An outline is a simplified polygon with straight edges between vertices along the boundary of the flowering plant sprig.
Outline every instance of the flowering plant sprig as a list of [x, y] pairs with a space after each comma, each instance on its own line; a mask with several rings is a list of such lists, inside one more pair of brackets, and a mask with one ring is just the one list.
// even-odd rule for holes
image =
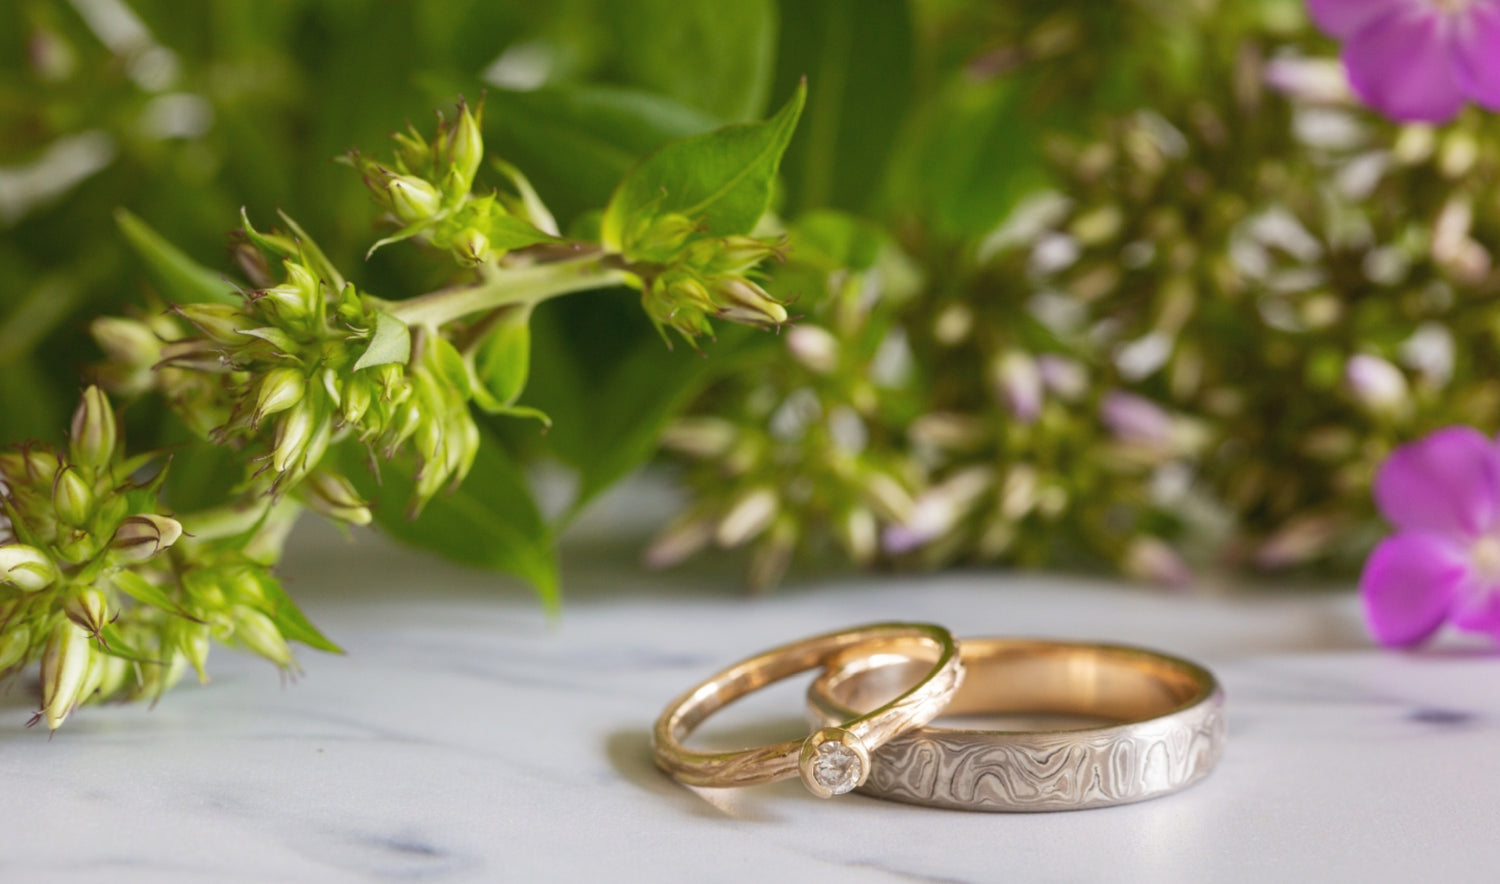
[[157, 696], [191, 667], [203, 679], [210, 639], [229, 642], [295, 671], [290, 642], [337, 651], [294, 607], [270, 571], [295, 520], [304, 508], [347, 524], [370, 524], [375, 514], [333, 453], [348, 444], [365, 448], [372, 459], [410, 467], [409, 517], [470, 474], [484, 441], [471, 406], [492, 414], [548, 419], [519, 401], [529, 379], [531, 310], [543, 301], [574, 292], [630, 285], [642, 290], [651, 320], [694, 337], [711, 333], [708, 317], [765, 327], [786, 321], [786, 310], [750, 278], [778, 244], [750, 235], [769, 203], [771, 184], [804, 100], [801, 88], [785, 110], [765, 123], [738, 125], [669, 145], [628, 174], [604, 212], [605, 229], [637, 232], [593, 240], [564, 238], [543, 201], [519, 171], [500, 160], [493, 164], [507, 190], [479, 190], [484, 154], [479, 111], [465, 105], [430, 138], [403, 132], [389, 164], [350, 154], [395, 233], [371, 249], [408, 240], [451, 256], [458, 268], [451, 286], [404, 299], [378, 296], [354, 284], [287, 214], [280, 229], [261, 231], [245, 216], [233, 250], [245, 282], [231, 287], [172, 248], [134, 216], [122, 215], [122, 227], [162, 283], [171, 308], [96, 320], [92, 331], [109, 358], [98, 376], [124, 398], [159, 393], [201, 441], [239, 452], [244, 470], [230, 500], [207, 510], [170, 516], [158, 510], [166, 457], [150, 452], [126, 459], [114, 409], [100, 387], [89, 387], [75, 417], [67, 454], [35, 444], [0, 455], [4, 513], [0, 538], [0, 671], [41, 661], [43, 694], [40, 718], [55, 730], [78, 704], [118, 696]]

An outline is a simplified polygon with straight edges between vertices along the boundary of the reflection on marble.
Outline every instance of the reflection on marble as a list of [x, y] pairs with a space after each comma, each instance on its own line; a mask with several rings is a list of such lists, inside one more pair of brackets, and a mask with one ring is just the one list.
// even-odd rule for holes
[[[133, 882], [430, 880], [435, 881], [1282, 881], [1479, 880], [1500, 868], [1500, 659], [1459, 646], [1422, 654], [1389, 654], [1368, 647], [1349, 594], [1183, 597], [1068, 579], [986, 573], [822, 581], [759, 598], [743, 597], [726, 574], [644, 575], [614, 552], [579, 547], [569, 556], [570, 599], [560, 620], [551, 623], [520, 587], [484, 574], [447, 567], [365, 536], [350, 544], [315, 534], [296, 550], [287, 567], [293, 591], [348, 656], [305, 655], [307, 677], [284, 688], [268, 665], [221, 651], [211, 686], [178, 689], [157, 706], [86, 709], [52, 739], [23, 727], [31, 700], [15, 686], [0, 702], [0, 880]], [[962, 634], [1050, 636], [1144, 644], [1200, 660], [1215, 669], [1228, 692], [1229, 748], [1216, 774], [1181, 794], [1142, 804], [1063, 814], [989, 815], [926, 809], [849, 796], [823, 802], [794, 782], [737, 791], [691, 790], [669, 782], [650, 765], [645, 736], [661, 705], [686, 686], [734, 659], [796, 637], [865, 620], [934, 619]], [[785, 738], [800, 726], [799, 684], [787, 684], [726, 712], [716, 740]]]

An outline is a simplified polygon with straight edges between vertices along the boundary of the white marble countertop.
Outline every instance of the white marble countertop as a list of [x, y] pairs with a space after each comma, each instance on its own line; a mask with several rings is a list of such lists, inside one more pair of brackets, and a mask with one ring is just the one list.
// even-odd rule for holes
[[[305, 653], [306, 678], [284, 687], [267, 663], [217, 651], [210, 686], [178, 688], [157, 705], [84, 709], [53, 738], [23, 727], [33, 700], [14, 685], [0, 703], [0, 881], [200, 882], [205, 881], [876, 881], [1384, 881], [1493, 880], [1500, 865], [1500, 658], [1468, 644], [1417, 654], [1386, 653], [1368, 645], [1351, 593], [1176, 596], [1069, 579], [989, 573], [827, 580], [746, 598], [726, 574], [643, 575], [617, 552], [575, 547], [567, 557], [569, 596], [562, 619], [551, 623], [522, 587], [362, 537], [353, 543], [299, 545], [285, 571], [312, 618], [349, 652], [344, 658]], [[794, 782], [737, 791], [691, 791], [664, 778], [649, 762], [646, 732], [665, 701], [738, 657], [814, 632], [889, 618], [941, 621], [961, 635], [1034, 635], [1138, 643], [1194, 658], [1214, 668], [1228, 692], [1229, 748], [1218, 772], [1190, 790], [1148, 803], [1074, 813], [995, 815], [922, 809], [855, 796], [819, 801]], [[750, 739], [792, 737], [801, 726], [800, 684], [785, 684], [734, 709], [726, 732]]]

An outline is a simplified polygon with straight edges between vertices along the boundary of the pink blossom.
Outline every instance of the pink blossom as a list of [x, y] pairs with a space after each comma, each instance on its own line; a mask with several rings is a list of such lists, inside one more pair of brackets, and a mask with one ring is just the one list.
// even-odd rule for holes
[[1381, 542], [1368, 559], [1359, 582], [1368, 626], [1378, 642], [1395, 647], [1425, 641], [1447, 621], [1463, 631], [1485, 633], [1500, 641], [1500, 445], [1471, 427], [1445, 428], [1395, 450], [1381, 467], [1375, 482], [1375, 500], [1384, 517], [1396, 526], [1397, 533]]
[[1440, 122], [1450, 119], [1470, 100], [1492, 110], [1500, 110], [1500, 0], [1308, 0], [1309, 10], [1321, 29], [1344, 42], [1343, 58], [1351, 87], [1365, 103], [1396, 120]]

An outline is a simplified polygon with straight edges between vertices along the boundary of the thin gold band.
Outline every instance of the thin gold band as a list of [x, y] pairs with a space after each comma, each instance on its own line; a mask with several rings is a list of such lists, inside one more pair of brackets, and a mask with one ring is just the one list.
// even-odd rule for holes
[[[860, 790], [863, 794], [928, 806], [991, 811], [1069, 810], [1129, 803], [1177, 791], [1205, 777], [1217, 763], [1225, 745], [1223, 694], [1211, 672], [1189, 661], [1146, 650], [1122, 646], [1014, 639], [963, 639], [959, 646], [968, 677], [943, 714], [1074, 715], [1108, 722], [1071, 729], [1001, 731], [928, 726], [905, 734], [874, 753], [871, 776]], [[931, 652], [916, 644], [891, 646], [883, 655], [844, 653], [833, 659], [809, 690], [809, 717], [816, 722], [844, 720], [911, 682], [911, 668], [924, 666]]]
[[[778, 780], [800, 774], [808, 789], [822, 798], [852, 790], [870, 776], [870, 753], [898, 735], [925, 724], [940, 713], [962, 682], [963, 671], [955, 641], [947, 630], [935, 625], [915, 623], [881, 623], [820, 635], [775, 648], [731, 666], [681, 695], [664, 709], [653, 731], [653, 752], [657, 765], [680, 781], [693, 786], [736, 787]], [[823, 665], [840, 653], [883, 654], [898, 646], [920, 652], [925, 674], [894, 698], [871, 710], [836, 719], [804, 740], [794, 740], [760, 748], [729, 752], [689, 751], [681, 742], [710, 715], [736, 699], [771, 683]]]

